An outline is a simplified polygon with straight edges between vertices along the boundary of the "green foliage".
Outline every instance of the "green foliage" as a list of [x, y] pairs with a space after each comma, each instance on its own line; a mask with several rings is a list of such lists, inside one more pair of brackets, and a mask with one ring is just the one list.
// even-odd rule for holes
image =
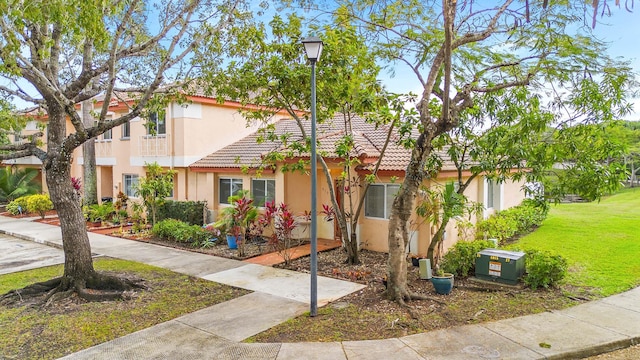
[[459, 241], [444, 255], [440, 267], [444, 272], [453, 274], [462, 277], [466, 277], [475, 273], [476, 254], [484, 249], [490, 248], [494, 248], [494, 244], [490, 241], [480, 240], [470, 241], [472, 242]]
[[547, 288], [551, 286], [556, 286], [567, 275], [568, 263], [566, 259], [560, 255], [554, 254], [547, 252], [535, 250], [527, 250], [525, 262], [526, 264], [526, 273], [524, 279], [525, 284], [533, 289], [537, 289], [539, 287]]
[[251, 226], [257, 218], [258, 212], [256, 208], [253, 204], [253, 200], [249, 198], [248, 190], [242, 190], [235, 195], [229, 196], [228, 201], [231, 206], [226, 207], [222, 210], [218, 220], [214, 224], [214, 226], [230, 235], [235, 236], [238, 246], [238, 254], [240, 257], [244, 256], [244, 245], [247, 238], [248, 240], [248, 232]]
[[165, 201], [166, 197], [170, 196], [173, 190], [173, 178], [176, 173], [176, 170], [170, 170], [164, 171], [161, 166], [155, 162], [150, 164], [145, 164], [146, 176], [139, 179], [138, 185], [136, 191], [136, 195], [141, 197], [144, 205], [151, 216], [152, 225], [156, 223], [158, 209]]
[[165, 219], [155, 224], [152, 229], [152, 234], [157, 237], [182, 243], [189, 243], [196, 247], [206, 243], [210, 237], [210, 233], [200, 226], [188, 224], [182, 221], [174, 219]]
[[36, 195], [31, 195], [27, 197], [27, 211], [30, 213], [38, 213], [44, 219], [46, 211], [53, 210], [53, 204], [49, 197], [49, 195], [45, 194], [34, 194]]
[[516, 235], [521, 235], [532, 230], [532, 228], [541, 225], [548, 213], [549, 209], [548, 205], [544, 202], [537, 202], [536, 200], [526, 199], [521, 205], [501, 211], [484, 220], [479, 221], [476, 226], [476, 238], [480, 239], [487, 238], [494, 238], [501, 242], [509, 239]]
[[99, 221], [103, 223], [111, 219], [116, 212], [116, 211], [112, 202], [104, 202], [101, 204], [94, 204], [88, 206], [87, 215], [88, 221], [95, 222]]
[[28, 212], [27, 207], [27, 200], [29, 196], [24, 196], [16, 199], [10, 202], [7, 206], [7, 211], [13, 215], [18, 215], [21, 211], [24, 215]]
[[22, 196], [36, 194], [40, 193], [41, 187], [39, 183], [35, 179], [39, 173], [38, 169], [32, 168], [19, 169], [19, 168], [12, 166], [7, 166], [4, 168], [0, 169], [0, 202], [12, 201]]
[[179, 201], [167, 200], [157, 208], [157, 221], [169, 218], [177, 219], [193, 225], [202, 225], [205, 223], [204, 218], [206, 207], [206, 201]]

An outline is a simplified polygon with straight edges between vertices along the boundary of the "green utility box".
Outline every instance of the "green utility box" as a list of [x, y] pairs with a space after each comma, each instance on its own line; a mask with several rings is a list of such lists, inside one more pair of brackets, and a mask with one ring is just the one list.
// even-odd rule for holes
[[525, 253], [521, 252], [509, 251], [493, 249], [486, 249], [477, 253], [476, 262], [476, 270], [475, 274], [478, 279], [488, 280], [513, 285], [517, 284], [520, 278], [524, 275], [525, 269]]

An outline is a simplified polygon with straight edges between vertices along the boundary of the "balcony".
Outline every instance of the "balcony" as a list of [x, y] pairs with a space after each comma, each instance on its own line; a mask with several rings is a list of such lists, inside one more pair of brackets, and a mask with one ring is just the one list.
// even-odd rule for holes
[[95, 143], [95, 152], [96, 158], [103, 158], [112, 157], [112, 141], [110, 140], [96, 140]]
[[170, 148], [169, 135], [165, 134], [156, 136], [147, 135], [139, 137], [138, 142], [138, 156], [166, 156], [170, 155]]

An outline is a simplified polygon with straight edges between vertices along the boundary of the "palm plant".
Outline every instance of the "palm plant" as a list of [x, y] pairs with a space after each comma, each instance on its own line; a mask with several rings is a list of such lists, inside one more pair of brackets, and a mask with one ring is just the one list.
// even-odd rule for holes
[[34, 179], [38, 176], [39, 170], [32, 168], [19, 169], [13, 166], [7, 166], [4, 168], [0, 169], [0, 202], [9, 202], [26, 195], [37, 194], [41, 192], [41, 185]]

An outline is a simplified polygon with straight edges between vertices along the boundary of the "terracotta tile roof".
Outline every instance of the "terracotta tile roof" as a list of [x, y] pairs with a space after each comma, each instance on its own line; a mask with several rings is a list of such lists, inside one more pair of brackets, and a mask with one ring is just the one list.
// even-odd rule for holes
[[[263, 136], [260, 130], [211, 154], [192, 164], [190, 168], [239, 168], [246, 166], [254, 168], [258, 167], [263, 156], [273, 150], [282, 151], [287, 150], [288, 146], [281, 141], [264, 141], [258, 144], [257, 140]], [[364, 170], [372, 170], [387, 137], [388, 127], [383, 125], [379, 126], [366, 122], [362, 117], [355, 117], [352, 121], [354, 144], [352, 156], [356, 156], [367, 160], [359, 167]], [[317, 125], [318, 152], [326, 158], [338, 158], [335, 149], [335, 145], [345, 134], [344, 120], [340, 115]], [[395, 133], [388, 146], [379, 170], [386, 171], [404, 171], [409, 163], [411, 151], [397, 144], [398, 137]], [[302, 140], [302, 134], [295, 120], [285, 119], [274, 123], [274, 134], [279, 135], [290, 133], [288, 143]], [[446, 156], [444, 157], [443, 171], [454, 167]], [[310, 136], [310, 124], [305, 122], [305, 133]], [[309, 153], [300, 153], [300, 157], [307, 158]], [[442, 155], [447, 156], [445, 151]]]

